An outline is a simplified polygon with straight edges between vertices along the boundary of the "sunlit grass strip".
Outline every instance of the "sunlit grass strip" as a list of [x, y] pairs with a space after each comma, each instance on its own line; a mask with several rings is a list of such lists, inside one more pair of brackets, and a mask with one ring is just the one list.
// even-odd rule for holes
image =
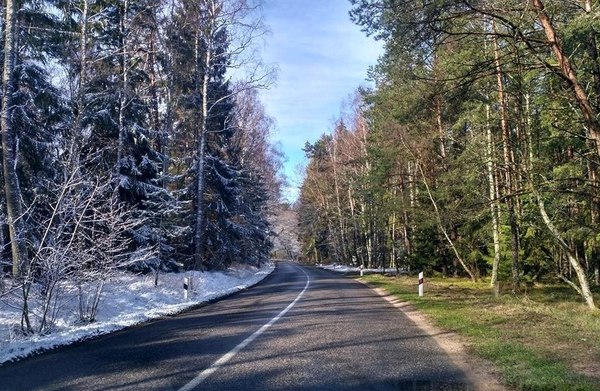
[[579, 362], [600, 359], [600, 314], [588, 311], [578, 297], [562, 287], [556, 286], [538, 286], [518, 296], [506, 293], [499, 298], [494, 298], [486, 283], [478, 283], [457, 279], [428, 279], [425, 297], [419, 298], [417, 294], [417, 279], [410, 277], [386, 277], [379, 275], [370, 275], [363, 278], [371, 284], [385, 289], [390, 293], [413, 304], [435, 322], [437, 326], [450, 330], [465, 338], [473, 352], [489, 360], [497, 366], [505, 384], [518, 390], [531, 391], [543, 391], [600, 390], [600, 381], [576, 372], [571, 367]]

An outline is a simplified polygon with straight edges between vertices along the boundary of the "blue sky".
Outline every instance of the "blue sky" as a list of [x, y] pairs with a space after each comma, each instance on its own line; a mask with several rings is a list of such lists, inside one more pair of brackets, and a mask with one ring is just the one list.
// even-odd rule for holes
[[348, 0], [265, 0], [264, 9], [265, 22], [272, 32], [267, 38], [263, 56], [264, 62], [277, 64], [279, 70], [277, 84], [268, 90], [261, 93], [261, 97], [269, 115], [275, 118], [277, 129], [271, 140], [280, 145], [287, 158], [285, 165], [285, 174], [289, 179], [291, 188], [286, 190], [286, 195], [290, 200], [296, 196], [299, 183], [296, 166], [306, 163], [302, 149], [306, 141], [315, 142], [322, 133], [330, 132], [334, 121], [340, 114], [342, 102], [360, 86], [368, 84], [366, 80], [368, 67], [375, 64], [382, 51], [381, 44], [368, 37], [350, 21], [348, 13], [351, 7]]

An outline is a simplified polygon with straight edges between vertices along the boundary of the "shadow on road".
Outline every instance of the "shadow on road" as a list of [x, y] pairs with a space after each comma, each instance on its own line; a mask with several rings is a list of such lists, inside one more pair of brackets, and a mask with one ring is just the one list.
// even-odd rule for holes
[[[325, 271], [309, 268], [312, 282], [307, 294], [278, 322], [198, 388], [206, 390], [472, 390], [464, 374], [450, 364], [447, 355], [423, 332], [402, 314], [361, 284]], [[305, 284], [306, 277], [294, 266], [284, 263], [278, 272], [251, 290], [173, 318], [161, 320], [38, 355], [21, 361], [0, 366], [0, 391], [41, 390], [177, 390], [275, 316], [295, 298]]]

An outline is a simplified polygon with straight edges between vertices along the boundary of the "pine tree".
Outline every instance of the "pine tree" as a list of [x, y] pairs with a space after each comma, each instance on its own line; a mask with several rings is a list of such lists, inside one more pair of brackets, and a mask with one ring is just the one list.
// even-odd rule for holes
[[[214, 259], [218, 265], [222, 262], [229, 263], [234, 256], [223, 253], [234, 249], [224, 247], [226, 243], [230, 243], [228, 230], [232, 228], [230, 220], [235, 213], [235, 207], [240, 190], [236, 178], [239, 174], [239, 168], [232, 155], [230, 140], [235, 130], [232, 125], [234, 97], [239, 91], [228, 84], [226, 73], [229, 68], [248, 60], [236, 58], [249, 48], [260, 28], [260, 23], [245, 23], [256, 9], [252, 1], [240, 0], [206, 0], [199, 2], [182, 1], [174, 11], [175, 30], [171, 32], [169, 47], [173, 49], [172, 57], [173, 71], [173, 91], [179, 98], [175, 111], [177, 116], [173, 145], [174, 154], [171, 167], [172, 173], [178, 175], [178, 188], [182, 189], [180, 201], [188, 204], [188, 222], [193, 229], [187, 242], [193, 244], [187, 252], [190, 258], [187, 262], [189, 268], [204, 269], [211, 266], [212, 256], [224, 257], [223, 260]], [[258, 80], [247, 80], [242, 88], [256, 84]]]

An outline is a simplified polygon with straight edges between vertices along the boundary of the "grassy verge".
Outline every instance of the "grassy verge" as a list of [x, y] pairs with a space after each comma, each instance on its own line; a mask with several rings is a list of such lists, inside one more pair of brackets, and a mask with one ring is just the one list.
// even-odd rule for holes
[[537, 286], [518, 296], [506, 293], [495, 299], [487, 283], [478, 283], [457, 279], [428, 279], [425, 286], [426, 296], [420, 299], [417, 294], [416, 277], [387, 277], [379, 275], [370, 275], [363, 278], [371, 284], [385, 289], [390, 293], [413, 304], [435, 322], [437, 326], [453, 331], [464, 338], [474, 353], [488, 359], [498, 367], [505, 384], [518, 390], [534, 391], [559, 390], [600, 390], [600, 310], [593, 313], [582, 304], [580, 299], [567, 288], [549, 285]]

